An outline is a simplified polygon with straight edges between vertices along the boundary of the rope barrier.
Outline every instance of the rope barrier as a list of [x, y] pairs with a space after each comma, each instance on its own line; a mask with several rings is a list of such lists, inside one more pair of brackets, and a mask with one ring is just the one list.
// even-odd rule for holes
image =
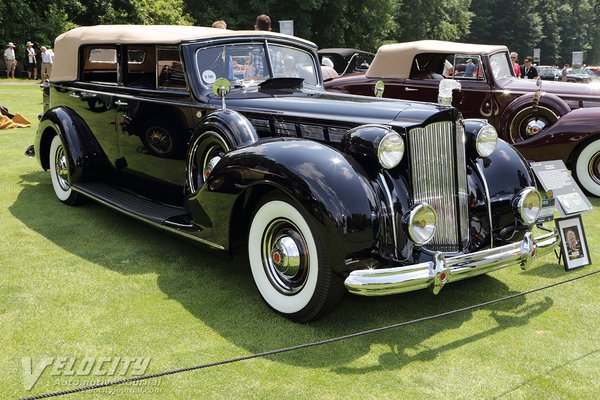
[[157, 378], [170, 375], [228, 364], [298, 350], [318, 346], [398, 328], [421, 322], [435, 319], [462, 312], [471, 310], [506, 301], [529, 294], [552, 288], [560, 285], [591, 276], [600, 272], [600, 269], [575, 277], [544, 286], [497, 299], [425, 317], [415, 319], [382, 327], [370, 329], [328, 339], [282, 348], [219, 361], [152, 374], [101, 383], [94, 385], [43, 394], [19, 399], [20, 400], [33, 400], [54, 397], [81, 392], [138, 381]]

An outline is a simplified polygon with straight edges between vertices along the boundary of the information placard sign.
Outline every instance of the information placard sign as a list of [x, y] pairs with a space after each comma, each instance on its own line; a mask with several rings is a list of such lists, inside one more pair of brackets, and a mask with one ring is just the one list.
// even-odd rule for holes
[[537, 178], [546, 192], [550, 192], [556, 200], [555, 204], [561, 217], [577, 214], [587, 211], [590, 211], [593, 207], [587, 198], [572, 177], [562, 160], [552, 160], [554, 161], [536, 162], [530, 164]]

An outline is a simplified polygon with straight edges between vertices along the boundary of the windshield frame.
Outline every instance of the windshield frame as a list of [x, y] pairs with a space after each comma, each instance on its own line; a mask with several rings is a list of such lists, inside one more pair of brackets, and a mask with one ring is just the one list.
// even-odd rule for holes
[[[259, 84], [273, 78], [284, 78], [288, 76], [274, 70], [274, 51], [286, 50], [290, 52], [296, 52], [303, 55], [306, 61], [310, 60], [310, 67], [313, 71], [311, 76], [313, 81], [304, 81], [303, 86], [313, 89], [322, 89], [322, 77], [319, 64], [317, 61], [316, 52], [312, 49], [297, 45], [293, 42], [277, 41], [254, 37], [243, 40], [211, 42], [206, 45], [194, 48], [191, 54], [193, 68], [188, 72], [193, 76], [193, 80], [198, 82], [202, 92], [211, 96], [213, 79], [222, 77], [230, 81], [232, 90], [248, 90], [258, 88]], [[234, 59], [238, 57], [234, 54], [236, 50], [245, 48], [259, 51], [264, 63], [264, 73], [262, 77], [242, 77], [239, 72], [233, 71]], [[212, 69], [206, 68], [208, 64], [218, 62], [220, 56], [222, 64], [221, 73], [216, 73], [211, 77]], [[215, 50], [214, 61], [211, 56], [207, 62], [203, 64], [200, 53]], [[248, 57], [252, 58], [249, 52]]]

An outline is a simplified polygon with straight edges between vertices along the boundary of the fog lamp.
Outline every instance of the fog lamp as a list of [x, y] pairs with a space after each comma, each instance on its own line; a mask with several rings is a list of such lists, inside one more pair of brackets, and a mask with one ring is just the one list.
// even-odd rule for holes
[[403, 217], [403, 224], [408, 237], [418, 246], [422, 246], [429, 242], [434, 236], [436, 229], [437, 219], [437, 215], [433, 207], [426, 203], [418, 203], [408, 212]]
[[540, 214], [542, 201], [539, 192], [534, 187], [527, 187], [519, 192], [513, 201], [513, 207], [519, 219], [525, 224], [531, 225], [531, 224], [535, 223]]

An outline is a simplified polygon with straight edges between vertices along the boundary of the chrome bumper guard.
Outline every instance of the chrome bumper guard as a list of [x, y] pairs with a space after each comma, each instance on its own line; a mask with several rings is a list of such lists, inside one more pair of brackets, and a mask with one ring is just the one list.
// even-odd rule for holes
[[478, 252], [446, 258], [442, 253], [437, 252], [431, 261], [412, 265], [398, 267], [378, 269], [365, 269], [352, 271], [345, 280], [344, 284], [351, 293], [368, 296], [378, 296], [408, 292], [430, 287], [434, 294], [438, 294], [445, 284], [515, 265], [519, 265], [524, 269], [538, 256], [544, 255], [556, 248], [560, 241], [558, 231], [554, 229], [550, 232], [534, 238], [531, 232], [527, 232], [521, 241], [507, 245]]

